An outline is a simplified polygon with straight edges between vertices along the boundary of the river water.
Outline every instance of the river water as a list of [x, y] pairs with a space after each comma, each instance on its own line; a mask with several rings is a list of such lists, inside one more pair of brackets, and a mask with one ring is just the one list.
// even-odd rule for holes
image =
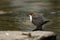
[[[28, 31], [26, 30], [30, 31], [34, 29], [35, 28], [37, 27], [35, 26], [29, 21], [29, 17], [26, 15], [30, 12], [35, 12], [39, 14], [41, 14], [47, 18], [48, 19], [52, 21], [44, 25], [45, 27], [45, 29], [43, 30], [48, 31], [52, 31], [56, 33], [57, 35], [57, 40], [60, 40], [60, 10], [56, 11], [53, 11], [52, 9], [52, 5], [49, 0], [43, 1], [45, 0], [11, 0], [10, 3], [10, 7], [14, 10], [10, 10], [12, 11], [12, 13], [2, 14], [0, 14], [0, 30], [15, 30]], [[13, 9], [13, 7], [14, 7], [14, 8]], [[9, 9], [10, 9], [10, 8], [9, 7]]]

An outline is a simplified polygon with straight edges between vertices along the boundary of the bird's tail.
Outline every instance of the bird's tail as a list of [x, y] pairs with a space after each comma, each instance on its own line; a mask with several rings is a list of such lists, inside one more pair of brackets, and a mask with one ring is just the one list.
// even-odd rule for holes
[[40, 25], [43, 25], [51, 21], [48, 20], [44, 22]]

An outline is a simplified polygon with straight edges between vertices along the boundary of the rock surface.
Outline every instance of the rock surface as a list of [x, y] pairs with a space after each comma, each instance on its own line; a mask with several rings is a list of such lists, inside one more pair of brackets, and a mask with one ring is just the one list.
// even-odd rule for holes
[[0, 40], [56, 40], [56, 34], [54, 32], [44, 31], [30, 31], [26, 32], [22, 31], [0, 31]]

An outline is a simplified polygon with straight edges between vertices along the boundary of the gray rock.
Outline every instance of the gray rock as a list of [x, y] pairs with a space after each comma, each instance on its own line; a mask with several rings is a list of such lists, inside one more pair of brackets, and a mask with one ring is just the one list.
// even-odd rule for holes
[[30, 31], [26, 32], [20, 31], [0, 31], [0, 40], [56, 40], [56, 34], [54, 32], [44, 31]]

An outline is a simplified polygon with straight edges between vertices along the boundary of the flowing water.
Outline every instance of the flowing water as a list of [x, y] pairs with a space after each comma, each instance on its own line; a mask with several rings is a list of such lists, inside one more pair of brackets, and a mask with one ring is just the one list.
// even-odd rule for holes
[[[51, 22], [50, 23], [48, 23], [45, 25], [45, 29], [44, 30], [46, 30], [46, 31], [52, 31], [55, 32], [57, 34], [57, 40], [60, 40], [60, 10], [57, 11], [54, 11], [52, 10], [52, 5], [49, 0], [44, 1], [44, 0], [11, 0], [11, 1], [9, 1], [10, 2], [9, 5], [7, 5], [7, 12], [9, 8], [9, 11], [12, 11], [11, 13], [1, 14], [1, 12], [0, 12], [0, 30], [22, 30], [22, 31], [27, 31], [27, 30], [30, 30], [30, 31], [33, 30], [36, 26], [35, 26], [31, 22], [29, 22], [29, 17], [27, 15], [30, 12], [36, 12], [36, 13], [42, 14], [43, 16], [45, 16], [47, 19], [51, 20]], [[5, 10], [6, 7], [4, 8], [4, 7], [2, 9]], [[2, 5], [1, 5], [2, 6]], [[5, 5], [6, 6], [6, 5]]]

